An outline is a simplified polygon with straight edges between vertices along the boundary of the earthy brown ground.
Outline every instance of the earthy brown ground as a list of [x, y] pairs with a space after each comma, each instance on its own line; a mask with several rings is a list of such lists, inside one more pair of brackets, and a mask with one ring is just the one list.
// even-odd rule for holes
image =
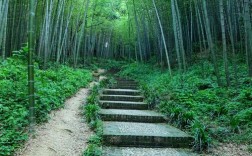
[[243, 145], [228, 143], [224, 143], [226, 144], [220, 144], [217, 148], [213, 149], [213, 153], [210, 155], [219, 156], [252, 156], [252, 153], [249, 152], [247, 148], [249, 148], [245, 145]]
[[16, 153], [16, 156], [77, 156], [81, 155], [84, 150], [86, 149], [87, 145], [87, 140], [92, 133], [89, 129], [87, 124], [83, 120], [82, 112], [81, 107], [87, 97], [88, 89], [81, 89], [76, 95], [69, 99], [65, 103], [65, 108], [55, 111], [50, 114], [51, 118], [47, 124], [41, 125], [36, 128], [36, 134], [35, 138], [31, 138], [25, 145], [25, 147]]

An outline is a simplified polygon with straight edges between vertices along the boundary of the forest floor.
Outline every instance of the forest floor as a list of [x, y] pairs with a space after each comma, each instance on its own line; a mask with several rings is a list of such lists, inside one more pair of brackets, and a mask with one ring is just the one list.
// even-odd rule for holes
[[212, 152], [214, 153], [211, 155], [218, 156], [252, 156], [252, 152], [251, 154], [247, 149], [247, 146], [245, 145], [230, 143], [221, 143], [218, 147], [213, 149]]
[[83, 117], [81, 114], [82, 112], [80, 108], [84, 103], [88, 93], [88, 89], [80, 89], [78, 93], [74, 96], [69, 99], [65, 103], [65, 108], [55, 111], [50, 114], [50, 118], [49, 122], [39, 126], [36, 129], [36, 133], [35, 138], [31, 138], [25, 145], [24, 148], [19, 151], [14, 155], [18, 156], [70, 156], [68, 155], [76, 156], [81, 155], [88, 145], [87, 142], [88, 139], [92, 133], [89, 129], [88, 125], [83, 121]]

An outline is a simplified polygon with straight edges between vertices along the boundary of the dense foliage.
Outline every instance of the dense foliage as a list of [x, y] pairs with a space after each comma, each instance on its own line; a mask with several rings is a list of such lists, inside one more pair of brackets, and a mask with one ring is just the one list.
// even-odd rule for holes
[[[17, 55], [4, 61], [0, 63], [0, 87], [1, 85], [0, 94], [0, 155], [12, 155], [15, 149], [20, 146], [22, 142], [28, 138], [27, 134], [28, 118], [28, 110], [27, 79], [27, 68], [25, 60], [23, 55], [19, 54], [23, 52], [18, 51]], [[35, 77], [36, 81], [36, 110], [35, 114], [37, 123], [46, 121], [51, 110], [57, 109], [63, 107], [64, 101], [67, 97], [69, 97], [81, 87], [86, 86], [92, 77], [91, 72], [87, 70], [75, 69], [62, 65], [55, 66], [46, 70], [40, 70], [37, 64]]]
[[[76, 65], [89, 61], [88, 58], [98, 57], [100, 58], [127, 59], [131, 59], [143, 62], [148, 60], [154, 56], [156, 57], [156, 63], [169, 68], [177, 66], [182, 70], [186, 70], [192, 60], [192, 56], [196, 54], [200, 55], [205, 54], [209, 57], [214, 65], [217, 81], [219, 81], [219, 71], [216, 61], [217, 56], [215, 52], [216, 45], [221, 45], [223, 55], [221, 56], [224, 64], [227, 85], [230, 85], [229, 72], [228, 68], [231, 60], [235, 64], [235, 58], [239, 55], [243, 55], [243, 61], [247, 61], [248, 67], [248, 74], [252, 76], [252, 44], [251, 4], [251, 0], [214, 0], [210, 1], [204, 0], [151, 0], [147, 1], [127, 0], [63, 0], [59, 1], [46, 0], [42, 1], [36, 1], [34, 8], [35, 23], [34, 40], [36, 41], [35, 52], [35, 57], [42, 62], [45, 68], [50, 61], [61, 63], [67, 62]], [[2, 0], [0, 4], [0, 21], [2, 24], [0, 27], [0, 54], [3, 59], [12, 55], [12, 51], [20, 48], [23, 42], [27, 42], [28, 20], [27, 16], [32, 9], [29, 9], [29, 1], [33, 2], [36, 0], [24, 0], [20, 1], [16, 0]]]
[[[242, 64], [238, 65], [239, 76], [240, 78], [238, 84], [229, 88], [222, 88], [217, 86], [216, 79], [213, 75], [214, 71], [212, 64], [206, 61], [196, 63], [186, 72], [182, 74], [177, 71], [171, 78], [168, 71], [161, 71], [160, 69], [147, 64], [133, 63], [124, 66], [120, 74], [121, 75], [133, 78], [140, 82], [142, 90], [144, 91], [145, 96], [152, 107], [156, 108], [167, 116], [170, 123], [172, 123], [178, 127], [188, 130], [195, 138], [194, 147], [197, 150], [207, 149], [210, 145], [216, 141], [227, 141], [240, 142], [252, 144], [252, 108], [252, 79], [245, 76], [246, 70], [246, 65]], [[220, 72], [224, 75], [223, 71]]]

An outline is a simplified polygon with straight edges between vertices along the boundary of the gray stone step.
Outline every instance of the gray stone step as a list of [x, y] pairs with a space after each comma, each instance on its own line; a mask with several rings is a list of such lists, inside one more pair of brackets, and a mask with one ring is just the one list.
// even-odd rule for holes
[[139, 90], [127, 89], [104, 89], [102, 92], [102, 94], [106, 95], [104, 94], [115, 95], [139, 95], [141, 92]]
[[136, 85], [132, 86], [128, 85], [114, 85], [116, 86], [112, 86], [111, 89], [138, 89], [138, 86]]
[[199, 154], [193, 153], [187, 149], [183, 149], [167, 148], [143, 148], [125, 147], [106, 147], [106, 146], [102, 148], [103, 150], [103, 151], [102, 155], [105, 156], [196, 156]]
[[138, 85], [138, 83], [137, 82], [133, 82], [123, 81], [117, 81], [116, 84], [121, 85]]
[[100, 116], [103, 121], [118, 121], [129, 122], [133, 122], [152, 123], [158, 123], [165, 122], [164, 116], [161, 114], [153, 111], [147, 110], [131, 110], [113, 109], [101, 109], [99, 113]]
[[136, 84], [126, 84], [120, 83], [116, 83], [115, 86], [125, 86], [138, 87], [140, 85]]
[[116, 81], [119, 82], [137, 82], [134, 80], [128, 79], [116, 78]]
[[138, 83], [134, 82], [117, 82], [113, 84], [120, 85], [138, 85]]
[[100, 101], [100, 105], [102, 108], [111, 109], [131, 109], [140, 110], [144, 110], [148, 109], [148, 104], [147, 104], [143, 102], [138, 102], [122, 101], [104, 101], [100, 100], [99, 103]]
[[105, 145], [135, 147], [170, 147], [174, 148], [189, 147], [192, 143], [194, 141], [193, 137], [190, 136], [178, 129], [168, 125], [164, 123], [145, 123], [123, 122], [104, 122], [103, 127], [103, 140], [105, 144]]
[[100, 95], [100, 100], [111, 101], [131, 101], [138, 102], [142, 102], [144, 98], [143, 96], [139, 96], [123, 95], [102, 95], [104, 94]]

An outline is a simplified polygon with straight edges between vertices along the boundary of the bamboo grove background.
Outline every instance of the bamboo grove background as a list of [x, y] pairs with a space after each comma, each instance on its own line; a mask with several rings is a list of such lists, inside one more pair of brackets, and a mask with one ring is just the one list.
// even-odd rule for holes
[[[69, 63], [75, 66], [86, 63], [91, 58], [96, 57], [100, 58], [127, 59], [144, 62], [154, 58], [155, 62], [162, 66], [166, 66], [172, 75], [172, 67], [177, 67], [183, 71], [196, 59], [210, 59], [214, 64], [217, 81], [220, 83], [218, 60], [220, 60], [224, 63], [227, 86], [230, 84], [230, 70], [236, 70], [236, 61], [242, 60], [248, 64], [248, 74], [252, 77], [252, 41], [251, 18], [251, 0], [145, 0], [141, 1], [135, 0], [47, 0], [42, 1], [36, 0], [35, 35], [34, 41], [36, 45], [35, 50], [35, 57], [45, 69], [48, 62]], [[27, 34], [29, 13], [28, 0], [0, 0], [0, 53], [3, 60], [9, 56], [29, 40]]]

